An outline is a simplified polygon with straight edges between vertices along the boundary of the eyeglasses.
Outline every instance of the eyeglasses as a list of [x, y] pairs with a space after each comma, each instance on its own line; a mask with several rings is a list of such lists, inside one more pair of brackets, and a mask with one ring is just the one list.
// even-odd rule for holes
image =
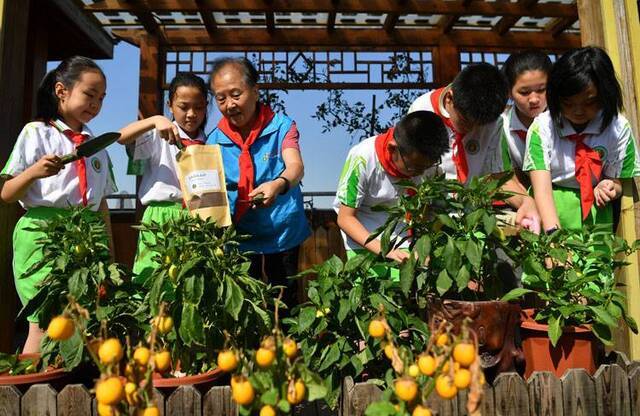
[[425, 166], [421, 166], [417, 167], [408, 164], [400, 147], [399, 144], [396, 148], [401, 159], [405, 169], [407, 173], [417, 175], [422, 173], [428, 169], [441, 164], [441, 156], [436, 163], [430, 163]]

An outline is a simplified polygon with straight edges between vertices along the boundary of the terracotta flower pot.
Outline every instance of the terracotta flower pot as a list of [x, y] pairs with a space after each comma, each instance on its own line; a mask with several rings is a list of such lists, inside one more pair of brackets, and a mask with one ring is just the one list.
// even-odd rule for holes
[[[32, 384], [50, 384], [55, 388], [57, 388], [65, 385], [70, 377], [70, 373], [62, 369], [47, 368], [45, 371], [36, 373], [17, 375], [10, 375], [6, 373], [0, 373], [0, 385], [15, 385], [18, 389], [24, 393]], [[39, 359], [40, 355], [36, 353], [32, 354], [19, 354], [19, 360], [30, 359]]]
[[523, 349], [526, 363], [525, 370], [526, 379], [535, 371], [551, 371], [559, 378], [570, 368], [584, 368], [589, 374], [593, 374], [596, 369], [595, 360], [598, 354], [599, 342], [592, 332], [589, 326], [570, 326], [563, 328], [563, 333], [554, 348], [548, 335], [548, 325], [535, 322], [534, 317], [537, 312], [533, 309], [524, 309], [522, 315], [521, 332]]
[[477, 336], [482, 367], [488, 380], [492, 381], [498, 373], [522, 370], [524, 363], [523, 351], [516, 345], [515, 338], [516, 329], [519, 325], [521, 308], [518, 304], [500, 301], [469, 301], [443, 300], [433, 297], [428, 300], [429, 320], [430, 331], [436, 331], [443, 319], [453, 324], [456, 334], [460, 329], [463, 321], [467, 316], [473, 320], [470, 326]]
[[190, 376], [172, 377], [163, 377], [158, 373], [154, 373], [152, 381], [155, 388], [165, 391], [171, 391], [183, 385], [192, 385], [203, 393], [209, 390], [211, 386], [226, 384], [224, 381], [226, 374], [219, 369], [214, 369], [207, 372]]

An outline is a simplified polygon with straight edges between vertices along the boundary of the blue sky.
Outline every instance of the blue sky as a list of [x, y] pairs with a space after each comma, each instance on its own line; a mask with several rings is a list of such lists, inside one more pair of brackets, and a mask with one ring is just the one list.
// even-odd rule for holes
[[[326, 91], [289, 91], [288, 94], [282, 94], [287, 112], [296, 122], [301, 135], [300, 140], [303, 159], [305, 164], [304, 191], [335, 191], [339, 174], [349, 149], [355, 142], [344, 130], [337, 128], [328, 133], [321, 133], [321, 125], [317, 120], [311, 117], [319, 103], [323, 102], [327, 95]], [[124, 42], [115, 45], [113, 60], [97, 60], [107, 76], [107, 94], [101, 112], [89, 125], [95, 134], [117, 130], [137, 119], [138, 97], [139, 49]], [[126, 174], [127, 156], [122, 146], [115, 144], [108, 149], [114, 164], [114, 171], [119, 189], [127, 193], [135, 193], [135, 177]], [[347, 91], [345, 97], [367, 103], [371, 103], [371, 91]], [[208, 133], [221, 117], [214, 105], [210, 105]], [[317, 207], [329, 207], [332, 198], [316, 198], [313, 204]], [[49, 62], [48, 69], [53, 69], [58, 62]]]

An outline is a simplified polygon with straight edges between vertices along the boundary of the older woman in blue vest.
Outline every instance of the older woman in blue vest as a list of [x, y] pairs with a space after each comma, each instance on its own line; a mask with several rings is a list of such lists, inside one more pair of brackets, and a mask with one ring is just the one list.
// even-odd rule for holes
[[296, 303], [296, 282], [285, 278], [297, 273], [298, 251], [299, 245], [311, 234], [304, 211], [302, 195], [299, 184], [304, 172], [298, 141], [299, 136], [295, 122], [285, 115], [274, 113], [269, 106], [259, 102], [258, 73], [252, 64], [245, 58], [221, 58], [214, 62], [211, 75], [211, 88], [217, 105], [223, 117], [209, 136], [207, 144], [220, 144], [224, 165], [229, 202], [234, 222], [239, 233], [249, 235], [250, 239], [242, 243], [241, 249], [252, 252], [250, 273], [254, 278], [265, 279], [270, 283], [287, 286], [284, 301], [291, 306]]

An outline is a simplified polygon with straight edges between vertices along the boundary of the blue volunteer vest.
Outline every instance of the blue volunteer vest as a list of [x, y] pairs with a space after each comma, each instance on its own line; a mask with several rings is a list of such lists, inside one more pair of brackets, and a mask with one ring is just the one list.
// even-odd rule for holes
[[[300, 244], [311, 234], [304, 210], [302, 193], [299, 185], [295, 185], [285, 195], [279, 195], [273, 205], [267, 208], [250, 209], [235, 225], [239, 233], [251, 236], [251, 238], [241, 243], [240, 248], [244, 251], [249, 251], [266, 254], [282, 252]], [[254, 186], [273, 180], [286, 169], [281, 153], [283, 141], [293, 122], [285, 115], [275, 114], [268, 126], [262, 131], [250, 149], [254, 167], [255, 178]], [[208, 135], [207, 144], [220, 144], [224, 167], [228, 198], [232, 216], [235, 210], [239, 172], [238, 162], [241, 149], [217, 127]]]

